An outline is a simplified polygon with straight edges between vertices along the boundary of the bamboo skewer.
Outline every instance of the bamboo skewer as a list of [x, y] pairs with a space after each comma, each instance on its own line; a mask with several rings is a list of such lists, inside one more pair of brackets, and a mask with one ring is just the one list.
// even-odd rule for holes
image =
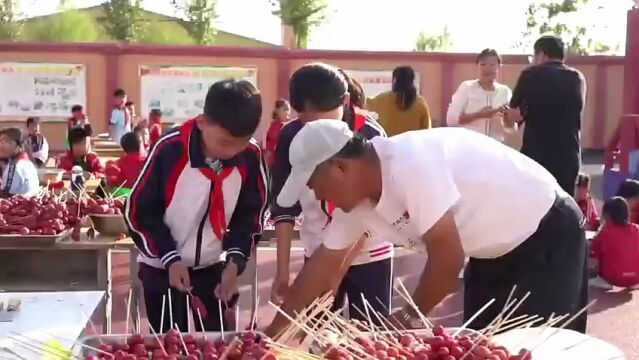
[[166, 304], [166, 295], [163, 295], [162, 300], [162, 307], [160, 321], [160, 333], [164, 333], [164, 319]]
[[152, 333], [159, 345], [162, 351], [165, 356], [168, 356], [168, 354], [161, 340], [151, 324], [149, 322], [149, 327]]

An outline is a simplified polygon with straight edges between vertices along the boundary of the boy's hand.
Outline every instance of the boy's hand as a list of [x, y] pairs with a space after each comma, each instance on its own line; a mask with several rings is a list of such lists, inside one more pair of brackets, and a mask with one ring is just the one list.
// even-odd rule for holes
[[289, 289], [289, 278], [288, 274], [282, 275], [278, 273], [275, 278], [271, 291], [271, 300], [274, 304], [278, 305], [282, 304], [286, 295]]
[[170, 265], [168, 270], [169, 274], [169, 278], [170, 286], [179, 290], [183, 292], [188, 292], [191, 288], [190, 281], [190, 277], [187, 269], [180, 261], [176, 261]]
[[238, 268], [236, 264], [232, 261], [228, 261], [222, 273], [220, 283], [216, 286], [215, 293], [216, 297], [222, 301], [227, 302], [231, 300], [232, 296], [238, 292], [237, 284], [238, 272]]

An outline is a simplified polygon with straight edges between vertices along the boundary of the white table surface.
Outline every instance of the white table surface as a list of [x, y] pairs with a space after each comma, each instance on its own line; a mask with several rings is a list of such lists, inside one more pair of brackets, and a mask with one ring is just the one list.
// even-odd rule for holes
[[[50, 292], [0, 293], [0, 298], [5, 304], [10, 297], [19, 297], [21, 301], [20, 310], [11, 322], [0, 322], [0, 359], [20, 359], [20, 357], [11, 357], [6, 348], [26, 359], [37, 359], [42, 358], [35, 353], [16, 344], [7, 336], [13, 336], [17, 333], [42, 342], [46, 342], [54, 339], [67, 348], [71, 347], [72, 343], [61, 339], [77, 340], [86, 326], [90, 317], [96, 309], [105, 295], [105, 291], [80, 291], [76, 292]], [[51, 334], [61, 337], [55, 339]]]
[[493, 338], [494, 342], [502, 345], [509, 349], [510, 353], [518, 353], [521, 348], [532, 350], [532, 357], [533, 359], [590, 360], [624, 360], [625, 357], [622, 351], [613, 345], [603, 340], [570, 330], [551, 328], [527, 328], [508, 331]]

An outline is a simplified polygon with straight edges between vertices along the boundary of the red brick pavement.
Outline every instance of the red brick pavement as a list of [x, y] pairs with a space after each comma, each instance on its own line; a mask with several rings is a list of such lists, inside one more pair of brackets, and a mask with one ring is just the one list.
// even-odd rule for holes
[[[592, 335], [601, 338], [614, 344], [623, 350], [628, 359], [639, 359], [639, 313], [639, 309], [636, 298], [639, 292], [614, 291], [605, 293], [591, 288], [591, 297], [599, 300], [590, 313], [588, 332]], [[113, 268], [113, 288], [114, 294], [113, 305], [113, 333], [119, 333], [124, 332], [126, 312], [125, 300], [129, 290], [130, 283], [128, 261], [128, 253], [114, 253], [112, 264]], [[267, 249], [258, 252], [258, 282], [260, 301], [260, 306], [258, 312], [258, 326], [267, 326], [275, 311], [266, 304], [270, 293], [271, 281], [275, 271], [275, 251]], [[395, 264], [395, 272], [397, 276], [403, 279], [410, 289], [414, 286], [416, 278], [421, 271], [423, 260], [416, 255], [404, 258]], [[436, 317], [459, 312], [461, 308], [461, 291], [450, 297], [431, 314]], [[249, 304], [246, 289], [243, 289], [240, 304], [241, 312], [240, 320], [244, 327], [249, 321]], [[292, 265], [292, 272], [297, 272], [302, 265], [302, 255], [300, 251], [293, 256]], [[454, 316], [442, 322], [450, 326], [461, 325], [461, 316]]]

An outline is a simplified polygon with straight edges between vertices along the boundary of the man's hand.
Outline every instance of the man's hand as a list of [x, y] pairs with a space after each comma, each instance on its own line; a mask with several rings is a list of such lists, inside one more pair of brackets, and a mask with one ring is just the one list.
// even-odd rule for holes
[[289, 290], [289, 274], [282, 275], [278, 273], [275, 278], [271, 291], [271, 300], [274, 304], [278, 305], [282, 304]]
[[504, 114], [504, 123], [506, 126], [513, 127], [516, 123], [520, 123], [524, 120], [519, 109], [515, 108], [513, 109], [508, 109]]
[[215, 293], [216, 297], [224, 302], [229, 302], [234, 294], [238, 293], [237, 281], [238, 277], [238, 268], [236, 264], [231, 261], [228, 261], [222, 273], [220, 282], [215, 289]]
[[419, 316], [413, 308], [407, 305], [403, 308], [394, 312], [390, 315], [389, 320], [396, 328], [415, 329], [421, 329], [429, 326], [429, 324], [424, 324], [421, 316]]
[[170, 286], [179, 290], [183, 292], [188, 292], [191, 288], [190, 281], [190, 277], [187, 269], [180, 261], [176, 261], [170, 265], [168, 270], [169, 274], [169, 280]]

